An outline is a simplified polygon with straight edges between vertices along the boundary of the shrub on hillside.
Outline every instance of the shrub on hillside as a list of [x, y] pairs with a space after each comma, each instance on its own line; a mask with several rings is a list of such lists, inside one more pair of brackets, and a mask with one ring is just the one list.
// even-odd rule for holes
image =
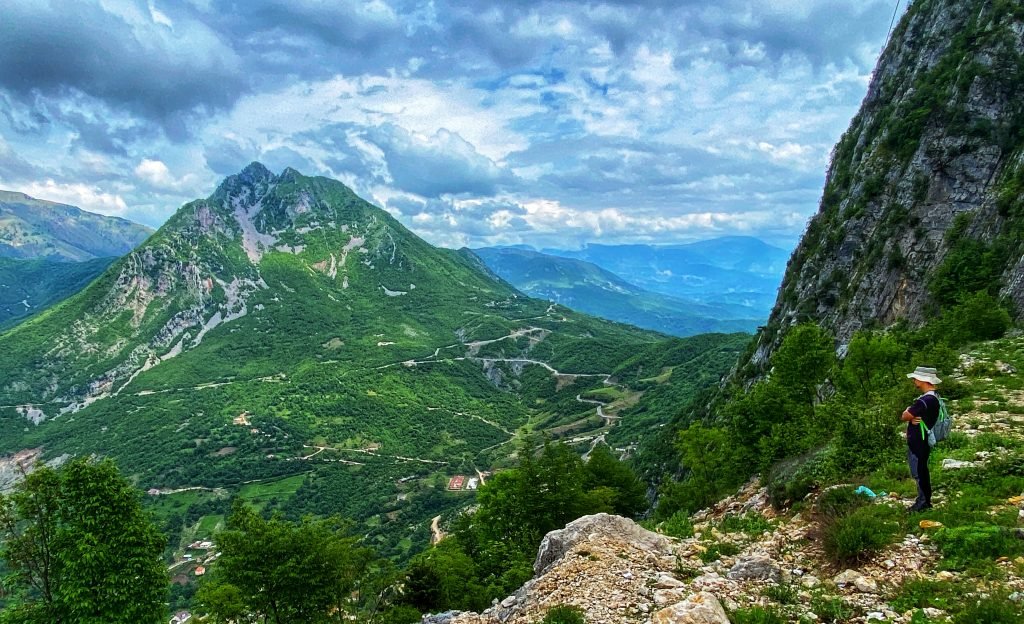
[[775, 509], [780, 509], [792, 503], [803, 500], [819, 483], [827, 482], [833, 473], [828, 447], [822, 447], [806, 454], [783, 461], [773, 466], [767, 473], [765, 481], [770, 501]]
[[557, 605], [548, 610], [541, 624], [585, 624], [586, 621], [582, 610], [575, 606], [561, 605]]
[[681, 538], [686, 538], [693, 537], [694, 533], [694, 528], [688, 513], [684, 510], [679, 510], [661, 525], [661, 529], [664, 534], [672, 537]]
[[705, 563], [709, 563], [717, 560], [724, 556], [730, 556], [738, 554], [740, 551], [739, 547], [730, 542], [720, 542], [707, 545], [706, 550], [700, 553], [699, 557]]
[[964, 297], [959, 303], [948, 309], [935, 321], [929, 324], [932, 331], [950, 344], [955, 346], [977, 341], [1001, 338], [1012, 325], [1012, 320], [1008, 311], [992, 296], [986, 292], [978, 292]]
[[867, 500], [864, 496], [857, 494], [853, 486], [845, 485], [830, 488], [821, 493], [817, 500], [816, 511], [827, 519], [834, 519], [842, 517], [867, 504]]
[[901, 527], [897, 517], [901, 512], [887, 505], [879, 504], [859, 508], [848, 514], [825, 524], [823, 528], [823, 546], [827, 555], [838, 564], [844, 565], [865, 560], [893, 541]]
[[774, 525], [760, 513], [753, 512], [749, 512], [741, 515], [737, 514], [728, 514], [723, 517], [718, 526], [719, 530], [726, 533], [732, 533], [741, 532], [753, 536], [757, 536], [769, 531], [773, 531]]

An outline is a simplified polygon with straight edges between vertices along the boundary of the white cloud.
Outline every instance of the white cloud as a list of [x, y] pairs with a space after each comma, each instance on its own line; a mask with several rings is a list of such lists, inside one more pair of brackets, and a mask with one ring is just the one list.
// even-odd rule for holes
[[113, 216], [121, 216], [127, 210], [127, 205], [124, 199], [119, 195], [106, 192], [96, 187], [83, 184], [64, 184], [49, 180], [19, 186], [18, 190], [35, 198], [73, 205], [88, 211]]

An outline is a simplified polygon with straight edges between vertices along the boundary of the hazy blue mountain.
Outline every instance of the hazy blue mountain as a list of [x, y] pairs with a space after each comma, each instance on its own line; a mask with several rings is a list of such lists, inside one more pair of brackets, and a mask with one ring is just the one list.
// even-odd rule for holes
[[709, 304], [673, 297], [643, 289], [590, 262], [546, 254], [518, 247], [498, 247], [473, 250], [484, 260], [489, 269], [524, 293], [558, 303], [577, 310], [605, 318], [679, 336], [710, 332], [753, 331], [763, 319], [748, 306], [725, 304]]
[[154, 231], [150, 228], [119, 218], [90, 213], [73, 206], [36, 199], [22, 193], [0, 190], [0, 257], [27, 259], [46, 259], [64, 261], [80, 261], [103, 257], [122, 256], [145, 240]]
[[787, 263], [789, 252], [752, 237], [732, 236], [679, 245], [613, 245], [589, 244], [579, 250], [543, 249], [542, 253], [591, 262], [644, 289], [676, 297], [707, 303], [741, 305], [747, 307], [759, 318], [765, 318], [775, 301], [777, 290]]

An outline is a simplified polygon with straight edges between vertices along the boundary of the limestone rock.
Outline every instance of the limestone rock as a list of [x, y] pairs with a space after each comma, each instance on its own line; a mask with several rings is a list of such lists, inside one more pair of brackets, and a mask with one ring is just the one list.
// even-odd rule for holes
[[966, 468], [977, 467], [977, 462], [957, 460], [952, 458], [947, 458], [942, 461], [941, 466], [942, 470], [956, 470]]
[[540, 575], [552, 564], [559, 560], [577, 543], [600, 536], [608, 536], [633, 542], [640, 547], [657, 554], [671, 554], [673, 542], [664, 536], [648, 531], [629, 519], [604, 513], [600, 513], [582, 517], [572, 522], [562, 529], [549, 532], [542, 540], [533, 568], [535, 575]]
[[875, 581], [854, 570], [848, 569], [840, 573], [833, 579], [836, 585], [840, 587], [852, 586], [858, 591], [864, 593], [877, 593], [878, 589], [876, 581]]
[[727, 575], [728, 578], [734, 580], [769, 580], [777, 582], [781, 579], [781, 571], [767, 556], [754, 556], [739, 560], [730, 570]]
[[662, 572], [657, 575], [654, 586], [655, 589], [672, 589], [685, 586], [685, 583], [679, 580], [667, 573]]
[[654, 602], [657, 606], [662, 607], [676, 603], [684, 599], [690, 592], [684, 588], [673, 588], [669, 589], [662, 589], [654, 591]]
[[422, 617], [421, 624], [451, 624], [455, 618], [462, 614], [464, 612], [456, 611], [448, 611], [437, 614], [429, 614]]
[[819, 586], [822, 582], [815, 576], [811, 575], [807, 575], [801, 578], [801, 585], [805, 588], [809, 589], [813, 589]]
[[713, 594], [706, 592], [702, 592], [691, 595], [685, 600], [655, 613], [651, 620], [651, 624], [729, 624], [730, 622], [721, 604]]

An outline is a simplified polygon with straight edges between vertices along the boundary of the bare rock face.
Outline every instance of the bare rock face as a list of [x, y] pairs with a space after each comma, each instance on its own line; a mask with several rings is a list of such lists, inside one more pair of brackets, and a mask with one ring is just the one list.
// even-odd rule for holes
[[631, 541], [641, 548], [654, 553], [672, 554], [672, 542], [664, 536], [645, 530], [634, 522], [622, 517], [601, 513], [579, 518], [562, 529], [550, 532], [542, 540], [534, 566], [534, 573], [538, 575], [543, 574], [552, 564], [560, 559], [579, 542], [603, 535], [613, 536], [618, 539]]
[[902, 320], [913, 326], [923, 324], [936, 304], [948, 305], [951, 299], [938, 300], [932, 281], [948, 259], [969, 249], [991, 249], [1001, 257], [987, 281], [963, 286], [969, 293], [987, 288], [1012, 301], [1018, 311], [1024, 310], [1024, 257], [1020, 233], [1024, 216], [1015, 180], [1024, 176], [1020, 136], [1009, 130], [1024, 122], [1020, 64], [1024, 56], [1024, 25], [1019, 16], [982, 0], [937, 0], [912, 4], [881, 57], [860, 110], [833, 153], [819, 210], [790, 260], [777, 302], [752, 358], [755, 373], [761, 373], [790, 326], [801, 322], [814, 321], [833, 331], [842, 344], [864, 326], [887, 326]]
[[701, 592], [690, 595], [687, 599], [654, 613], [651, 620], [652, 624], [729, 624], [730, 621], [718, 599], [712, 594], [705, 592]]

